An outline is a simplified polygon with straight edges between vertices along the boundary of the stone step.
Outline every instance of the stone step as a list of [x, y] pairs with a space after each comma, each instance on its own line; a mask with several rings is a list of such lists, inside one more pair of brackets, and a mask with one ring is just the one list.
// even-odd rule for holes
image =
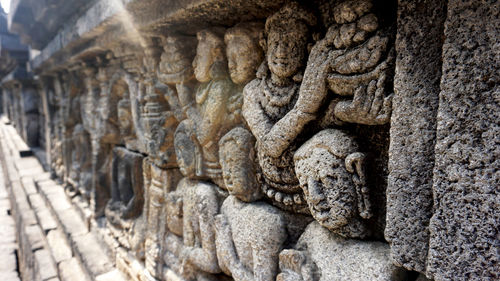
[[[34, 184], [34, 178], [46, 178], [45, 173], [34, 157], [20, 157], [19, 148], [13, 145], [15, 138], [10, 138], [5, 132], [10, 131], [0, 124], [0, 150], [7, 153], [0, 153], [1, 167], [0, 171], [1, 179], [1, 184], [6, 183], [10, 191], [1, 194], [8, 194], [12, 207], [10, 212], [15, 220], [15, 224], [18, 230], [14, 234], [19, 242], [19, 270], [23, 280], [46, 281], [55, 281], [60, 280], [57, 264], [64, 258], [72, 258], [70, 246], [61, 243], [61, 239], [51, 232], [60, 227], [48, 206]], [[19, 276], [12, 274], [0, 274], [0, 280], [19, 280]], [[0, 243], [0, 253], [15, 253], [15, 247], [8, 247]], [[7, 233], [3, 230], [8, 224], [1, 222], [2, 233]], [[3, 198], [1, 204], [2, 208], [5, 204]], [[5, 259], [0, 255], [0, 263]], [[7, 240], [0, 237], [1, 241]]]
[[17, 256], [16, 229], [14, 220], [10, 214], [10, 202], [8, 198], [8, 193], [5, 187], [3, 174], [0, 168], [0, 280], [5, 281], [20, 281], [17, 269]]
[[[85, 207], [79, 209], [75, 207], [84, 205], [75, 198], [71, 200], [66, 194], [62, 185], [55, 181], [50, 179], [50, 174], [44, 171], [38, 160], [32, 156], [21, 157], [20, 150], [24, 147], [13, 144], [21, 138], [10, 136], [16, 132], [13, 127], [0, 124], [0, 139], [9, 141], [2, 141], [1, 147], [8, 152], [0, 156], [4, 167], [7, 169], [9, 186], [12, 194], [11, 199], [14, 203], [13, 213], [17, 215], [17, 225], [22, 228], [18, 235], [22, 240], [23, 247], [22, 251], [23, 269], [27, 280], [41, 280], [45, 281], [66, 280], [75, 280], [82, 281], [99, 280], [103, 281], [112, 280], [120, 281], [127, 280], [122, 273], [114, 267], [114, 254], [112, 260], [95, 233], [90, 231], [90, 217]], [[4, 198], [8, 196], [8, 192], [4, 192]]]

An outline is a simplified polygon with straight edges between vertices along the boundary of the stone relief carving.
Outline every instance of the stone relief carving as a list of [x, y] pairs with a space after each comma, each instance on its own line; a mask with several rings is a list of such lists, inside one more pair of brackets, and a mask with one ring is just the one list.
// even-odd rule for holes
[[[263, 189], [266, 195], [280, 205], [291, 207], [297, 211], [301, 211], [305, 205], [298, 182], [293, 169], [293, 154], [296, 148], [296, 143], [292, 140], [300, 134], [300, 127], [297, 131], [292, 124], [284, 124], [281, 120], [293, 107], [298, 97], [298, 92], [307, 55], [307, 47], [310, 40], [310, 28], [316, 24], [316, 19], [313, 14], [300, 7], [298, 3], [292, 1], [266, 20], [265, 29], [266, 39], [262, 43], [267, 53], [265, 62], [260, 68], [256, 78], [246, 85], [243, 92], [244, 100], [242, 111], [245, 119], [250, 129], [257, 140], [257, 147], [259, 162], [262, 169], [264, 182]], [[287, 143], [282, 143], [274, 136], [283, 131], [293, 131], [293, 135]], [[312, 119], [311, 116], [300, 116], [300, 118]]]
[[[111, 171], [112, 175], [111, 188], [111, 197], [106, 206], [105, 213], [107, 221], [114, 227], [124, 232], [119, 233], [118, 240], [126, 240], [127, 236], [132, 224], [132, 219], [136, 218], [142, 213], [144, 201], [142, 162], [144, 157], [140, 154], [118, 146], [113, 149], [113, 159]], [[123, 243], [125, 247], [130, 248], [129, 243]]]
[[92, 183], [92, 162], [89, 153], [92, 150], [90, 136], [84, 128], [82, 124], [77, 124], [73, 131], [72, 137], [73, 149], [71, 153], [71, 162], [72, 164], [69, 179], [70, 184], [76, 189], [75, 191], [81, 193], [88, 201], [90, 198], [90, 192], [89, 188]]
[[[190, 120], [184, 120], [177, 129], [175, 137], [177, 157], [180, 170], [185, 177], [178, 184], [176, 190], [168, 193], [166, 198], [167, 220], [166, 224], [169, 230], [165, 238], [165, 252], [163, 258], [166, 265], [174, 270], [186, 280], [220, 280], [211, 274], [221, 273], [216, 254], [216, 249], [214, 219], [218, 212], [225, 193], [216, 185], [196, 179], [196, 156], [201, 154], [201, 145], [196, 148], [192, 145], [193, 136], [191, 128], [184, 125]], [[188, 141], [188, 146], [182, 145]]]
[[366, 155], [360, 152], [357, 144], [352, 137], [342, 131], [334, 129], [328, 129], [322, 131], [306, 142], [294, 155], [295, 167], [297, 174], [312, 216], [323, 226], [335, 233], [348, 238], [365, 238], [371, 234], [364, 221], [372, 216], [371, 206], [364, 168]]
[[224, 202], [221, 208], [221, 213], [215, 217], [217, 255], [221, 269], [236, 280], [274, 280], [277, 274], [278, 266], [278, 255], [288, 236], [286, 228], [286, 218], [279, 209], [263, 202], [252, 202], [262, 197], [260, 187], [256, 180], [256, 166], [254, 146], [255, 140], [250, 132], [242, 128], [234, 128], [220, 140], [220, 157], [223, 168], [224, 179], [230, 195]]
[[185, 122], [186, 126], [192, 126], [196, 140], [202, 148], [203, 162], [198, 166], [202, 169], [197, 171], [197, 177], [208, 177], [215, 183], [220, 186], [224, 185], [218, 157], [218, 140], [228, 131], [237, 124], [241, 122], [240, 118], [239, 109], [241, 107], [240, 96], [235, 92], [234, 85], [229, 77], [224, 43], [223, 38], [223, 30], [215, 29], [211, 30], [202, 30], [197, 33], [198, 42], [196, 55], [193, 62], [194, 75], [196, 79], [200, 84], [196, 87], [193, 99], [190, 103], [184, 106], [186, 115], [190, 122]]
[[249, 82], [254, 79], [258, 68], [264, 58], [264, 53], [262, 47], [258, 44], [263, 38], [264, 25], [259, 22], [242, 22], [227, 30], [224, 36], [224, 41], [226, 45], [226, 53], [228, 64], [228, 68], [231, 79], [239, 87], [238, 92], [242, 92], [244, 86]]
[[[227, 29], [213, 27], [197, 31], [196, 36], [176, 35], [146, 37], [135, 54], [117, 58], [107, 53], [84, 66], [86, 93], [80, 96], [81, 118], [70, 114], [79, 98], [56, 91], [54, 104], [58, 107], [54, 121], [65, 126], [54, 130], [54, 169], [59, 176], [69, 172], [68, 177], [94, 205], [95, 217], [103, 214], [117, 241], [144, 265], [146, 277], [152, 280], [170, 280], [167, 272], [172, 271], [184, 280], [332, 280], [349, 278], [370, 280], [377, 273], [382, 280], [401, 280], [399, 271], [390, 264], [386, 243], [355, 240], [373, 238], [370, 178], [366, 170], [367, 154], [354, 125], [385, 125], [390, 118], [392, 95], [388, 94], [394, 56], [391, 45], [391, 30], [380, 28], [370, 0], [350, 0], [334, 3], [324, 37], [319, 39], [316, 14], [296, 2], [288, 2], [264, 22], [244, 22]], [[71, 142], [70, 165], [63, 165], [63, 148], [63, 140]], [[351, 258], [346, 261], [338, 257], [346, 255]], [[327, 261], [334, 255], [332, 265]], [[347, 262], [351, 267], [341, 267]]]
[[393, 265], [390, 259], [389, 247], [387, 243], [353, 240], [349, 240], [332, 233], [315, 221], [310, 224], [306, 229], [299, 240], [294, 249], [287, 249], [282, 251], [279, 256], [281, 273], [277, 277], [276, 281], [308, 281], [353, 280], [407, 280], [406, 272], [402, 269]]
[[166, 229], [165, 218], [165, 195], [174, 190], [181, 176], [177, 168], [176, 158], [174, 150], [174, 132], [178, 122], [168, 100], [169, 96], [163, 93], [156, 85], [156, 79], [161, 51], [153, 39], [144, 51], [142, 79], [137, 85], [131, 84], [130, 98], [132, 105], [131, 115], [138, 139], [148, 156], [143, 162], [143, 172], [145, 192], [145, 201], [142, 215], [136, 222], [132, 230], [133, 250], [145, 259], [145, 265], [148, 274], [155, 278], [159, 278], [162, 273], [163, 265], [161, 256], [164, 249], [164, 238]]

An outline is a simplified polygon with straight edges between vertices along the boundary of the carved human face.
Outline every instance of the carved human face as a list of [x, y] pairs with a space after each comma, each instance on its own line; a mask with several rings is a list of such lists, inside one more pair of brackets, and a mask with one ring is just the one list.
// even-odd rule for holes
[[[326, 150], [321, 148], [315, 148], [311, 157], [305, 161], [309, 161], [309, 167], [320, 166], [318, 169], [310, 169], [307, 171], [298, 170], [298, 177], [311, 213], [314, 218], [323, 226], [331, 230], [337, 229], [347, 225], [356, 213], [356, 194], [355, 187], [352, 181], [352, 175], [346, 170], [344, 160], [333, 155]], [[323, 165], [317, 165], [320, 158]]]
[[193, 62], [194, 73], [196, 78], [199, 82], [207, 82], [211, 79], [210, 74], [210, 69], [214, 61], [213, 55], [212, 54], [212, 50], [213, 46], [204, 40], [199, 40], [197, 47], [197, 52]]
[[261, 52], [256, 45], [244, 40], [240, 37], [234, 37], [228, 42], [226, 50], [227, 57], [228, 61], [228, 65], [230, 76], [233, 82], [237, 84], [243, 85], [247, 83], [254, 78], [256, 70], [258, 65], [261, 61]]
[[307, 28], [302, 24], [296, 24], [284, 29], [271, 29], [268, 35], [267, 42], [267, 60], [270, 71], [275, 75], [281, 78], [286, 78], [291, 77], [299, 71], [303, 64], [306, 55], [307, 47]]
[[229, 193], [241, 200], [247, 202], [251, 202], [259, 198], [259, 187], [255, 177], [255, 172], [251, 160], [249, 160], [248, 150], [240, 148], [237, 143], [233, 141], [229, 141], [222, 146], [221, 160], [220, 160], [222, 167], [224, 182]]
[[120, 131], [123, 136], [128, 136], [131, 132], [132, 126], [131, 119], [131, 115], [130, 111], [125, 108], [119, 106], [118, 111], [118, 120]]

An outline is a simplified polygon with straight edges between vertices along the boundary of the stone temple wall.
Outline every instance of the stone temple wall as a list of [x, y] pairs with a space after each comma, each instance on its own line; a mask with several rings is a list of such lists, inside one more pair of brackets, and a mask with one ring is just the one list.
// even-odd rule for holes
[[124, 0], [64, 1], [14, 0], [8, 19], [9, 28], [34, 49], [27, 65], [28, 76], [5, 75], [2, 81], [2, 110], [51, 175], [79, 208], [102, 245], [112, 267], [117, 267], [131, 280], [278, 280], [496, 280], [500, 279], [500, 2], [496, 1], [448, 0], [427, 1], [327, 0], [302, 1], [264, 0]]

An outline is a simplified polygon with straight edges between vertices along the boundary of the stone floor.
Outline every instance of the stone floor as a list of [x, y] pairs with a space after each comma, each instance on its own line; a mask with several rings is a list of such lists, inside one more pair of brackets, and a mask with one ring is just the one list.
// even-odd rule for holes
[[0, 280], [5, 281], [19, 281], [18, 269], [16, 251], [17, 251], [16, 234], [15, 224], [14, 220], [10, 214], [11, 207], [7, 191], [5, 185], [4, 176], [1, 168], [0, 170]]

